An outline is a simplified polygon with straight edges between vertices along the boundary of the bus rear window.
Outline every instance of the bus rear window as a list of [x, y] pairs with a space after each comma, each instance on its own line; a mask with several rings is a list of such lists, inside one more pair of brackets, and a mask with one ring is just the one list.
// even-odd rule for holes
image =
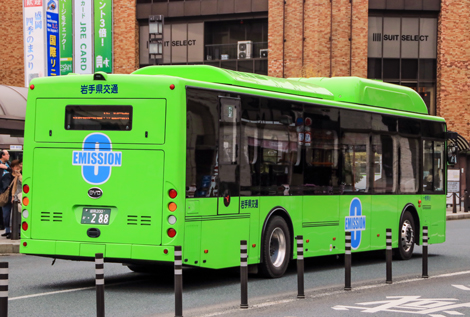
[[133, 109], [132, 106], [86, 106], [71, 105], [66, 106], [65, 125], [65, 130], [103, 130], [112, 131], [119, 130], [130, 131], [132, 128], [132, 113]]

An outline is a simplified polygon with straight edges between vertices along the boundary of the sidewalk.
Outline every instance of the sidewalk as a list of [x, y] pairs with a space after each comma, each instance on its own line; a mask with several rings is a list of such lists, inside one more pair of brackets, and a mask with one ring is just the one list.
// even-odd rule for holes
[[[19, 253], [19, 250], [20, 240], [14, 240], [8, 239], [5, 237], [0, 236], [0, 255], [2, 254], [15, 253]], [[0, 234], [4, 234], [5, 230], [0, 230]]]
[[[19, 250], [20, 240], [15, 240], [7, 239], [4, 237], [0, 237], [0, 255], [2, 254], [15, 253], [19, 253]], [[459, 207], [457, 207], [457, 213], [452, 213], [452, 207], [446, 209], [446, 220], [470, 219], [470, 212], [465, 213], [463, 210], [459, 211]], [[0, 230], [0, 234], [4, 234], [4, 230]]]

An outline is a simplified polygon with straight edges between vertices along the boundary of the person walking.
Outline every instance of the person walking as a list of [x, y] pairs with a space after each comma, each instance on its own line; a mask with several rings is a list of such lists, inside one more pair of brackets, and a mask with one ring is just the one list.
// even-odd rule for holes
[[[13, 217], [20, 218], [21, 209], [22, 205], [21, 201], [22, 197], [22, 176], [21, 172], [22, 168], [22, 162], [19, 160], [14, 160], [11, 164], [12, 183], [13, 183], [11, 190], [11, 205], [12, 203], [10, 222], [13, 223]], [[13, 213], [15, 204], [17, 204], [17, 210], [16, 214]], [[17, 222], [20, 223], [20, 221]]]

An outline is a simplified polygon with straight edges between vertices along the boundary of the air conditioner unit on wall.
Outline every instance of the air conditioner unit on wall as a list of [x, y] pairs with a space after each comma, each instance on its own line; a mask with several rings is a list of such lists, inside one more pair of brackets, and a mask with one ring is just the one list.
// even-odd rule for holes
[[260, 58], [268, 58], [268, 49], [260, 49]]
[[247, 59], [252, 58], [252, 41], [238, 41], [237, 49], [237, 53], [238, 59]]

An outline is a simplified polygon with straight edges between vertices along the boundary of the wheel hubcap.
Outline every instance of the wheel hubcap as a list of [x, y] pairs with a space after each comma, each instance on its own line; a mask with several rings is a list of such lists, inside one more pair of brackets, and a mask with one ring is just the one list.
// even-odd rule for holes
[[401, 231], [401, 241], [402, 247], [405, 252], [408, 252], [411, 248], [414, 242], [414, 235], [413, 228], [409, 220], [405, 220], [402, 226]]
[[270, 237], [269, 244], [269, 252], [272, 264], [276, 267], [280, 267], [284, 261], [286, 254], [286, 238], [284, 232], [280, 228], [276, 228], [272, 233]]

